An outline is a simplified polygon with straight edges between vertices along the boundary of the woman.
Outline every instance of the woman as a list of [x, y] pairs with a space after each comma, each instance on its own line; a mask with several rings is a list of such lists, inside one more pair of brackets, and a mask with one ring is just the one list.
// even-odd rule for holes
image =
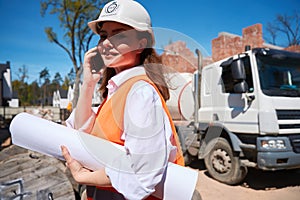
[[[152, 47], [154, 43], [154, 37], [151, 27], [151, 22], [148, 12], [138, 3], [131, 0], [118, 0], [107, 3], [97, 19], [87, 24], [100, 38], [98, 45], [85, 54], [84, 63], [83, 81], [76, 109], [72, 113], [67, 122], [69, 127], [81, 130], [124, 146], [127, 156], [131, 163], [133, 173], [129, 173], [114, 166], [107, 166], [104, 170], [92, 171], [86, 169], [78, 162], [71, 157], [66, 147], [62, 147], [62, 151], [72, 174], [75, 180], [79, 183], [98, 187], [92, 193], [89, 186], [87, 192], [91, 199], [157, 199], [152, 195], [155, 190], [155, 186], [162, 180], [166, 167], [167, 162], [173, 162], [184, 166], [184, 163], [176, 132], [165, 103], [170, 96], [160, 63], [160, 59]], [[104, 99], [96, 114], [91, 108], [93, 91], [101, 76], [103, 77], [100, 90]], [[103, 73], [92, 71], [93, 61], [99, 51], [105, 67]], [[122, 159], [117, 162], [122, 163]]]

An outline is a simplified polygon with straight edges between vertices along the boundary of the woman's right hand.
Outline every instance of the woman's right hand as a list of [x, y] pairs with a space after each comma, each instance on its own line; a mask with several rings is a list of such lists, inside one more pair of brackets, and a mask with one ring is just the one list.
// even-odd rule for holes
[[[83, 67], [83, 83], [82, 83], [76, 108], [74, 116], [74, 125], [75, 129], [79, 129], [86, 125], [87, 121], [90, 119], [93, 114], [93, 112], [91, 108], [92, 106], [92, 102], [93, 96], [95, 89], [96, 84], [98, 83], [101, 77], [102, 73], [102, 71], [94, 72], [92, 72], [93, 61], [93, 57], [96, 56], [100, 56], [97, 52], [97, 47], [90, 49], [89, 51], [85, 53]], [[85, 131], [89, 131], [86, 128]]]
[[80, 184], [90, 185], [99, 186], [111, 186], [111, 183], [105, 172], [104, 168], [96, 171], [92, 171], [83, 167], [79, 162], [72, 158], [66, 146], [61, 146], [61, 150], [62, 154], [66, 161], [66, 166], [69, 168], [74, 180]]
[[94, 63], [93, 64], [94, 60], [98, 60], [100, 59], [95, 59], [95, 56], [102, 56], [97, 53], [98, 50], [96, 46], [85, 53], [83, 67], [83, 83], [87, 84], [91, 86], [95, 86], [100, 79], [102, 74], [102, 70], [96, 71], [98, 72], [93, 71], [93, 65], [96, 64], [103, 64], [101, 63]]

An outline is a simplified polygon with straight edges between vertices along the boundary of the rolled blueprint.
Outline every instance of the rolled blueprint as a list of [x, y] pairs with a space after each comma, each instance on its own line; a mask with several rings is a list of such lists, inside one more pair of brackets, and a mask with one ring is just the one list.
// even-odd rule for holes
[[[67, 147], [72, 157], [78, 161], [84, 166], [89, 169], [94, 170], [100, 169], [106, 167], [111, 167], [129, 173], [134, 173], [123, 146], [111, 142], [77, 130], [37, 117], [27, 113], [20, 113], [11, 121], [10, 130], [12, 137], [12, 143], [21, 147], [64, 160], [61, 151], [61, 146], [63, 145]], [[153, 195], [166, 200], [180, 199], [185, 200], [190, 200], [194, 191], [198, 176], [198, 172], [195, 170], [177, 165], [169, 162], [165, 173], [164, 180], [156, 187], [156, 191]]]

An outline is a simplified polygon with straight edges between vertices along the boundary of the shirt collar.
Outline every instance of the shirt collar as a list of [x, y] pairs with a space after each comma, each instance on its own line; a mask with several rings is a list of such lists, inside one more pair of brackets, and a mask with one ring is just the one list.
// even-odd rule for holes
[[110, 79], [111, 80], [115, 83], [117, 87], [118, 87], [131, 78], [133, 78], [133, 77], [146, 74], [145, 70], [143, 66], [137, 66], [123, 71], [117, 74]]
[[109, 90], [110, 92], [109, 97], [110, 95], [110, 94], [114, 93], [118, 87], [119, 87], [125, 82], [131, 78], [136, 77], [134, 76], [144, 75], [146, 74], [145, 70], [143, 66], [137, 66], [123, 71], [119, 73], [114, 76], [108, 81], [108, 85], [106, 86]]

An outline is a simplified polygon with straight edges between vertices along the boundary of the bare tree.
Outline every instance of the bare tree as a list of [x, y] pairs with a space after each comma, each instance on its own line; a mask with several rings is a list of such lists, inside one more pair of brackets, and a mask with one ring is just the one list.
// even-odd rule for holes
[[[47, 86], [50, 82], [50, 76], [49, 71], [46, 66], [44, 69], [40, 71], [39, 76], [40, 83], [42, 88], [43, 88], [43, 95], [41, 95], [42, 97], [42, 106], [46, 105], [45, 104], [45, 101], [47, 97], [46, 93], [47, 89]], [[43, 80], [43, 82], [41, 85], [41, 80]]]
[[46, 27], [45, 30], [46, 33], [50, 42], [53, 42], [63, 49], [71, 60], [72, 61], [74, 70], [76, 74], [74, 93], [73, 106], [76, 107], [79, 94], [79, 88], [80, 78], [82, 70], [83, 58], [85, 52], [89, 49], [89, 45], [94, 34], [92, 32], [87, 25], [88, 22], [95, 19], [99, 14], [101, 3], [108, 1], [101, 0], [45, 0], [41, 2], [41, 14], [43, 17], [48, 9], [51, 9], [48, 14], [56, 15], [60, 21], [60, 25], [64, 33], [62, 41], [54, 31], [52, 27]]
[[285, 46], [298, 45], [300, 44], [300, 14], [296, 11], [291, 15], [282, 15], [278, 14], [275, 19], [272, 23], [268, 23], [267, 26], [266, 30], [270, 35], [271, 39], [267, 39], [271, 44], [278, 45], [276, 40], [280, 37], [282, 38], [286, 38], [287, 42], [284, 44], [280, 44]]
[[16, 73], [17, 76], [19, 80], [23, 83], [25, 83], [29, 76], [28, 75], [28, 67], [27, 69], [26, 65], [22, 65], [22, 66], [23, 67], [18, 69], [18, 73]]

